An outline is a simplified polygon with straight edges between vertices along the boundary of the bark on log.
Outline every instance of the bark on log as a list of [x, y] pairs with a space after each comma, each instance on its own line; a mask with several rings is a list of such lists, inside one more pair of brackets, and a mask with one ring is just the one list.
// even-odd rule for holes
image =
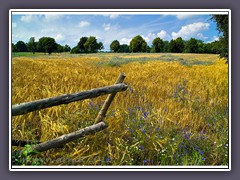
[[[100, 122], [100, 123], [90, 126], [74, 132], [67, 134], [61, 136], [57, 138], [44, 142], [41, 143], [36, 145], [32, 145], [31, 148], [32, 151], [42, 152], [48, 150], [52, 148], [57, 148], [69, 142], [85, 136], [91, 134], [93, 134], [104, 129], [108, 127], [108, 124], [105, 122]], [[21, 152], [20, 150], [20, 154], [23, 153], [24, 149]]]
[[[113, 94], [109, 94], [102, 107], [98, 114], [98, 116], [96, 118], [94, 123], [96, 124], [102, 121], [103, 121], [104, 117], [105, 119], [106, 113], [108, 109], [116, 94], [117, 93], [111, 93]], [[115, 83], [116, 84], [122, 83], [124, 81], [125, 77], [126, 77], [124, 73], [121, 73]]]
[[114, 93], [121, 91], [125, 91], [126, 90], [128, 86], [125, 84], [121, 83], [121, 84], [112, 85], [110, 86], [106, 86], [101, 88], [97, 88], [89, 90], [71, 94], [67, 94], [55, 97], [47, 98], [31, 102], [29, 102], [18, 104], [12, 106], [12, 116], [22, 115], [34, 111], [50, 107], [63, 104], [67, 104], [72, 102], [81, 100], [85, 99], [94, 98], [102, 95]]

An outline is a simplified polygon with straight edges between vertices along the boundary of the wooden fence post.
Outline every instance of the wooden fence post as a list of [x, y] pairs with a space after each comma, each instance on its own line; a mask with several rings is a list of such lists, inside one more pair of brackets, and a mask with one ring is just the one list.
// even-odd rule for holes
[[[111, 93], [113, 94], [109, 94], [102, 107], [98, 114], [98, 116], [96, 118], [94, 123], [96, 124], [102, 121], [103, 121], [104, 117], [105, 119], [106, 113], [108, 109], [116, 94], [117, 93]], [[116, 84], [122, 83], [124, 81], [125, 77], [126, 77], [124, 73], [121, 73], [115, 83]]]

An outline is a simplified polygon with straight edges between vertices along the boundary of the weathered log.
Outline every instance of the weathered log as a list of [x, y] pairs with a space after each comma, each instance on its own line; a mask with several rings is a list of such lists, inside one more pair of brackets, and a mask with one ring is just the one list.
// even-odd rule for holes
[[[103, 121], [104, 117], [105, 119], [106, 113], [108, 109], [116, 94], [117, 93], [111, 93], [113, 94], [109, 94], [103, 105], [96, 118], [94, 124], [95, 122], [95, 124], [100, 122]], [[116, 84], [122, 83], [124, 81], [125, 77], [126, 77], [124, 73], [121, 73], [115, 83]]]
[[71, 94], [67, 94], [55, 97], [47, 98], [30, 102], [23, 103], [14, 105], [12, 107], [12, 116], [14, 116], [26, 114], [30, 112], [46, 108], [63, 104], [67, 104], [72, 102], [81, 100], [85, 99], [94, 98], [102, 95], [114, 93], [121, 91], [125, 91], [126, 90], [128, 86], [126, 84], [120, 83], [122, 84], [117, 84], [100, 88], [97, 88], [89, 90]]
[[[91, 134], [93, 134], [104, 129], [108, 127], [108, 124], [105, 122], [100, 122], [100, 123], [93, 125], [90, 126], [74, 132], [60, 136], [60, 137], [35, 145], [31, 145], [31, 147], [30, 147], [32, 151], [42, 152], [53, 148], [57, 148], [69, 142], [85, 136]], [[20, 154], [24, 152], [24, 148], [23, 150], [19, 152]]]

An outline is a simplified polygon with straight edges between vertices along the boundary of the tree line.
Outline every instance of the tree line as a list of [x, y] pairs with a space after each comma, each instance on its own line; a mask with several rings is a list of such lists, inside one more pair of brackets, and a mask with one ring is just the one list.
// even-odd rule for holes
[[130, 45], [123, 44], [121, 45], [118, 40], [114, 40], [110, 45], [110, 48], [112, 52], [134, 52], [132, 53], [139, 52], [143, 52], [158, 53], [162, 52], [179, 53], [208, 53], [219, 54], [220, 52], [219, 50], [221, 45], [220, 45], [219, 41], [215, 41], [210, 43], [204, 43], [203, 41], [193, 38], [189, 39], [188, 41], [184, 41], [181, 37], [176, 38], [178, 39], [173, 39], [169, 42], [170, 41], [165, 41], [159, 37], [156, 37], [152, 42], [152, 43], [151, 47], [147, 45], [146, 41], [139, 35], [137, 35], [130, 41]]
[[22, 41], [18, 41], [16, 44], [12, 43], [12, 52], [32, 52], [33, 54], [36, 52], [42, 52], [50, 54], [53, 52], [69, 52], [71, 51], [71, 47], [68, 45], [67, 44], [63, 46], [57, 43], [56, 42], [54, 38], [50, 37], [44, 37], [40, 38], [38, 42], [36, 42], [34, 37], [31, 37], [27, 43], [26, 43]]
[[[188, 41], [184, 41], [181, 37], [170, 41], [165, 41], [159, 37], [156, 37], [152, 42], [151, 47], [147, 45], [146, 41], [139, 35], [137, 35], [131, 40], [129, 45], [125, 44], [120, 44], [119, 40], [114, 40], [110, 45], [111, 52], [120, 53], [130, 53], [128, 52], [135, 53], [139, 52], [158, 53], [162, 53], [166, 52], [173, 53], [207, 53], [220, 54], [222, 46], [220, 42], [216, 41], [209, 43], [204, 43], [203, 41], [193, 38], [189, 39]], [[72, 48], [68, 45], [63, 46], [57, 43], [54, 38], [48, 37], [44, 37], [40, 38], [38, 42], [36, 42], [34, 37], [31, 37], [27, 43], [22, 42], [24, 41], [19, 41], [15, 44], [12, 43], [12, 52], [32, 52], [33, 54], [36, 52], [42, 52], [50, 54], [53, 52], [69, 52], [73, 54], [82, 53], [95, 53], [105, 48], [104, 47], [102, 42], [98, 42], [95, 36], [91, 36], [89, 37], [81, 37], [77, 45], [71, 49]]]

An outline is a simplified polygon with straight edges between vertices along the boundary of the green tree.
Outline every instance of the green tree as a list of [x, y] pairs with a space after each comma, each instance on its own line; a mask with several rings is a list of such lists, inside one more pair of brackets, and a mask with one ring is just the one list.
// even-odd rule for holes
[[119, 52], [128, 53], [129, 51], [129, 46], [126, 44], [122, 44], [121, 46], [120, 44], [120, 48]]
[[120, 50], [120, 44], [118, 40], [114, 40], [110, 45], [110, 49], [114, 52], [119, 52]]
[[102, 42], [99, 42], [98, 45], [98, 50], [100, 50], [104, 49], [104, 46]]
[[17, 52], [28, 52], [28, 50], [26, 44], [22, 41], [18, 41], [15, 46], [17, 47], [15, 48], [19, 51]]
[[152, 43], [152, 52], [157, 52], [155, 53], [159, 52], [163, 52], [164, 48], [164, 41], [160, 38], [158, 37], [154, 39]]
[[35, 53], [37, 49], [37, 45], [35, 41], [35, 39], [36, 38], [32, 37], [28, 40], [30, 41], [27, 43], [28, 50], [34, 54], [35, 54]]
[[163, 53], [164, 52], [169, 52], [169, 41], [164, 41]]
[[15, 46], [13, 42], [12, 44], [12, 52], [14, 53], [19, 51], [16, 46], [16, 44]]
[[70, 52], [71, 54], [75, 54], [79, 53], [79, 48], [80, 47], [76, 46], [72, 48]]
[[184, 42], [181, 37], [178, 37], [178, 38], [174, 40], [172, 39], [169, 44], [169, 51], [175, 53], [182, 53], [184, 49]]
[[147, 50], [147, 44], [145, 40], [139, 35], [136, 36], [131, 40], [129, 48], [130, 50], [130, 52], [146, 52]]
[[219, 41], [221, 45], [219, 52], [220, 50], [220, 57], [224, 57], [228, 59], [228, 44], [229, 34], [228, 19], [228, 15], [212, 15], [212, 18], [211, 19], [216, 22], [217, 26], [217, 31], [218, 29], [219, 33], [222, 33], [222, 36], [220, 36]]
[[79, 52], [82, 53], [86, 53], [87, 51], [87, 50], [84, 45], [87, 41], [88, 39], [88, 37], [81, 37], [79, 43], [78, 41], [78, 46], [77, 44]]
[[184, 52], [189, 53], [198, 53], [199, 49], [199, 47], [198, 40], [194, 38], [191, 38], [191, 39], [187, 41], [184, 48]]
[[39, 48], [45, 52], [46, 53], [50, 54], [56, 50], [57, 48], [57, 43], [56, 43], [54, 38], [48, 37], [42, 37], [41, 39], [40, 37], [38, 44]]
[[71, 47], [70, 46], [66, 44], [64, 47], [64, 52], [70, 52], [71, 51]]
[[88, 51], [86, 52], [95, 53], [97, 52], [99, 48], [99, 43], [98, 45], [96, 37], [92, 36], [90, 36], [84, 44], [84, 48]]
[[55, 52], [62, 53], [60, 52], [64, 52], [64, 46], [63, 46], [59, 44], [57, 44], [57, 48], [56, 48]]

